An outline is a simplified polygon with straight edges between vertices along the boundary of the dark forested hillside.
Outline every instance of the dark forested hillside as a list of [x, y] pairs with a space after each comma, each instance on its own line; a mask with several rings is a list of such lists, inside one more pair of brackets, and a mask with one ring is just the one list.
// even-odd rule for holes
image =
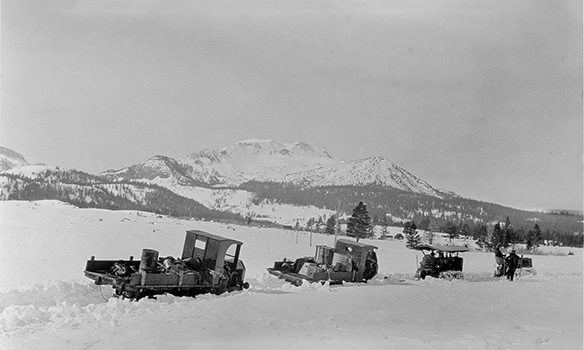
[[436, 228], [443, 226], [447, 223], [464, 224], [489, 224], [505, 221], [508, 216], [515, 226], [531, 227], [537, 222], [541, 228], [569, 233], [582, 233], [582, 215], [565, 215], [525, 211], [456, 196], [441, 198], [414, 193], [377, 185], [357, 186], [314, 187], [308, 188], [290, 184], [258, 182], [249, 182], [238, 187], [255, 193], [257, 202], [264, 200], [295, 205], [312, 205], [348, 213], [361, 201], [365, 203], [371, 215], [380, 218], [384, 217], [388, 214], [395, 219], [419, 222], [430, 217]]
[[101, 177], [88, 174], [78, 171], [48, 171], [38, 176], [31, 178], [20, 175], [6, 174], [0, 174], [0, 179], [4, 178], [0, 199], [7, 200], [36, 200], [51, 199], [60, 200], [81, 207], [101, 208], [115, 210], [140, 210], [179, 217], [185, 217], [224, 220], [234, 220], [244, 222], [243, 218], [236, 214], [212, 210], [191, 199], [180, 196], [169, 190], [158, 186], [136, 182], [110, 182]]
[[[443, 193], [443, 198], [400, 190], [382, 185], [305, 187], [288, 183], [264, 182], [248, 182], [236, 188], [252, 192], [255, 204], [266, 202], [319, 207], [350, 214], [360, 201], [365, 204], [374, 222], [400, 225], [407, 221], [416, 222], [419, 228], [446, 232], [456, 226], [463, 235], [483, 228], [479, 227], [509, 220], [518, 229], [530, 230], [537, 223], [542, 231], [551, 235], [569, 235], [582, 232], [582, 215], [558, 211], [553, 213], [529, 212]], [[128, 180], [114, 181], [103, 176], [93, 175], [74, 170], [61, 170], [57, 168], [46, 168], [26, 176], [7, 172], [0, 174], [0, 200], [31, 200], [56, 199], [79, 206], [119, 210], [141, 210], [181, 217], [247, 222], [241, 215], [212, 209], [163, 187], [138, 181]]]

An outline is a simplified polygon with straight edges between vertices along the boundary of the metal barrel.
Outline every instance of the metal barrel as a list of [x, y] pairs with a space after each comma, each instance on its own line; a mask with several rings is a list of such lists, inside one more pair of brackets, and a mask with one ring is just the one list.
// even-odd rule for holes
[[159, 252], [155, 250], [151, 249], [143, 249], [142, 251], [142, 255], [140, 265], [140, 270], [147, 271], [155, 271], [157, 266], [159, 254]]

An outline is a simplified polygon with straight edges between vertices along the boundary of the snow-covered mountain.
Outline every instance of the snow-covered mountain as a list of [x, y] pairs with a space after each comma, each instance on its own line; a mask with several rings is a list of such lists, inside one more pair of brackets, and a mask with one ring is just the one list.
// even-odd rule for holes
[[288, 174], [310, 170], [340, 162], [333, 158], [325, 151], [301, 142], [291, 143], [282, 143], [272, 140], [259, 140], [255, 139], [237, 142], [227, 147], [216, 150], [206, 149], [176, 160], [189, 171], [187, 171], [193, 179], [212, 185], [233, 186], [252, 180], [282, 182]]
[[19, 167], [25, 165], [29, 164], [24, 157], [20, 154], [12, 150], [5, 147], [0, 146], [0, 171], [3, 171]]
[[180, 164], [175, 159], [161, 155], [157, 155], [152, 157], [145, 162], [115, 171], [107, 171], [101, 174], [102, 175], [110, 179], [139, 180], [144, 180], [147, 182], [160, 178], [161, 179], [173, 179], [173, 182], [184, 185], [196, 185], [196, 184], [192, 177], [185, 173], [186, 168]]
[[327, 152], [300, 142], [287, 144], [269, 140], [247, 140], [216, 150], [204, 150], [176, 159], [160, 155], [155, 156], [142, 163], [118, 170], [95, 174], [52, 166], [27, 164], [22, 155], [7, 149], [2, 149], [3, 164], [11, 169], [0, 171], [0, 200], [30, 200], [57, 199], [82, 207], [114, 209], [142, 210], [182, 217], [191, 217], [215, 220], [245, 221], [252, 220], [291, 226], [336, 215], [346, 218], [360, 201], [366, 203], [371, 215], [389, 219], [394, 222], [431, 219], [434, 226], [439, 227], [450, 221], [474, 224], [500, 222], [509, 217], [515, 225], [531, 226], [535, 220], [542, 228], [564, 232], [582, 232], [581, 215], [558, 215], [546, 213], [532, 213], [461, 197], [452, 192], [437, 189], [386, 159], [377, 157], [351, 161], [344, 161], [333, 157]]
[[416, 193], [439, 197], [443, 194], [434, 188], [426, 182], [420, 179], [386, 159], [379, 157], [373, 157], [364, 159], [346, 162], [342, 162], [302, 172], [287, 174], [284, 181], [293, 183], [304, 184], [310, 187], [325, 186], [334, 186], [367, 185], [376, 184]]
[[245, 140], [217, 150], [206, 149], [175, 160], [157, 155], [143, 163], [116, 171], [109, 171], [102, 174], [113, 179], [153, 180], [158, 177], [163, 178], [176, 177], [179, 183], [187, 185], [189, 181], [215, 187], [236, 187], [248, 181], [290, 183], [310, 187], [329, 186], [368, 185], [375, 184], [420, 194], [442, 197], [443, 193], [435, 189], [431, 185], [384, 158], [375, 157], [347, 162], [333, 157], [327, 152], [302, 142], [284, 143], [272, 140]]

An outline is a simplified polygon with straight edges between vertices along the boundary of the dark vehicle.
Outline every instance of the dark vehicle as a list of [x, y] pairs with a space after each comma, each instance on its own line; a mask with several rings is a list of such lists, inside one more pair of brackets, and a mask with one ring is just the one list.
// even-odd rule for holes
[[375, 276], [378, 270], [377, 259], [375, 251], [376, 247], [372, 245], [355, 242], [343, 239], [338, 239], [334, 248], [322, 245], [317, 245], [314, 257], [309, 256], [293, 260], [285, 259], [275, 262], [273, 268], [267, 268], [268, 272], [297, 286], [300, 286], [304, 280], [311, 282], [319, 282], [323, 283], [328, 281], [332, 284], [347, 282], [365, 282]]
[[458, 279], [463, 279], [463, 258], [458, 256], [460, 252], [467, 252], [469, 248], [462, 246], [457, 246], [453, 245], [449, 246], [434, 246], [425, 244], [421, 244], [413, 248], [422, 252], [423, 258], [419, 268], [416, 270], [415, 278], [424, 280], [427, 275], [435, 278]]
[[93, 257], [87, 262], [84, 274], [98, 285], [112, 285], [115, 291], [115, 296], [132, 299], [138, 299], [166, 293], [179, 296], [193, 296], [206, 293], [220, 294], [227, 291], [234, 291], [249, 287], [248, 283], [244, 282], [245, 272], [245, 267], [239, 256], [242, 242], [197, 230], [188, 230], [186, 234], [183, 250], [180, 258], [168, 257], [160, 258], [158, 251], [150, 249], [143, 249], [141, 260], [135, 261], [131, 256], [129, 260], [97, 260]]

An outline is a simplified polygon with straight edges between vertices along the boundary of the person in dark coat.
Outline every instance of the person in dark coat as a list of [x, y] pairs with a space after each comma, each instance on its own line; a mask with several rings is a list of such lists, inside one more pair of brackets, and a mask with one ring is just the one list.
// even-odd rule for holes
[[504, 268], [504, 260], [505, 258], [503, 254], [498, 246], [495, 250], [495, 256], [496, 266], [495, 277], [501, 277], [505, 273]]
[[424, 256], [421, 263], [421, 266], [427, 269], [432, 269], [434, 268], [436, 264], [435, 253], [432, 251], [431, 253]]
[[506, 266], [507, 264], [506, 276], [508, 280], [513, 281], [515, 273], [516, 270], [519, 264], [519, 258], [516, 254], [515, 250], [512, 250], [510, 254], [505, 258]]
[[428, 275], [435, 277], [437, 277], [436, 264], [436, 260], [434, 251], [433, 251], [429, 254], [425, 254], [420, 264], [420, 268], [418, 269], [418, 273], [423, 280]]
[[435, 261], [436, 267], [437, 269], [441, 269], [446, 265], [446, 261], [447, 261], [442, 251], [441, 250], [438, 254], [438, 256]]

